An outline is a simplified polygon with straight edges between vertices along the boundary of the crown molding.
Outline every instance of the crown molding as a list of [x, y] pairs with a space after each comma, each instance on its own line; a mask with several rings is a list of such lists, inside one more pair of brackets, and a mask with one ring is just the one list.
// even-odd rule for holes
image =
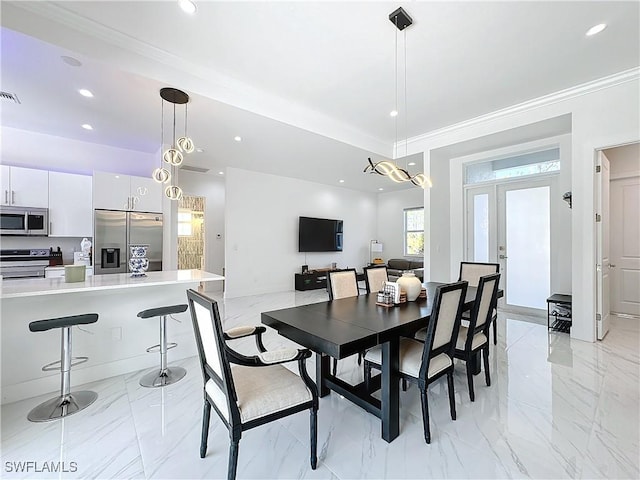
[[500, 118], [553, 104], [593, 93], [597, 91], [609, 88], [629, 82], [640, 80], [640, 67], [635, 67], [630, 69], [589, 82], [572, 87], [547, 95], [530, 100], [458, 123], [409, 138], [408, 143], [415, 143], [430, 139], [451, 132]]

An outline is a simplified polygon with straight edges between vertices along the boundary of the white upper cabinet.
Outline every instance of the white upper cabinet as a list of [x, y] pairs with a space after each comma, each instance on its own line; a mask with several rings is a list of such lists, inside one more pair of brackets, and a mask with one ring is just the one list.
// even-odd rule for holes
[[48, 208], [48, 171], [18, 167], [3, 166], [0, 173], [2, 190], [1, 195], [1, 201], [2, 205], [9, 205], [27, 207]]
[[49, 205], [50, 237], [93, 237], [92, 176], [53, 172], [49, 172]]
[[145, 212], [162, 212], [162, 185], [149, 178], [123, 175], [104, 172], [94, 172], [93, 179], [93, 206], [97, 209], [126, 210]]

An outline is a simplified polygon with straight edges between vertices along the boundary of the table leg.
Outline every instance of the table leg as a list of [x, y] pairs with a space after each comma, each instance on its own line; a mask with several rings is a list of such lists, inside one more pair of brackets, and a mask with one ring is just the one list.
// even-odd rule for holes
[[324, 354], [316, 353], [316, 384], [318, 389], [318, 393], [319, 397], [323, 397], [328, 395], [330, 391], [324, 382], [324, 378], [329, 374], [330, 370], [330, 357]]
[[382, 419], [382, 436], [385, 441], [390, 442], [394, 440], [399, 434], [399, 384], [397, 374], [399, 367], [399, 339], [396, 338], [382, 344], [382, 377], [381, 381], [382, 393], [381, 399]]

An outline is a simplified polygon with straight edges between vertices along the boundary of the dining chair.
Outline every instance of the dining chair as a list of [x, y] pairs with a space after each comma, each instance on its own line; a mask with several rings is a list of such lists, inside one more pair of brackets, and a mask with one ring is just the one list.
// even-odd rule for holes
[[[355, 269], [344, 269], [346, 270], [333, 271], [329, 271], [327, 275], [327, 288], [329, 296], [329, 300], [333, 300], [351, 297], [359, 295], [358, 285], [356, 271]], [[333, 358], [332, 373], [334, 377], [337, 372], [337, 359]], [[358, 365], [360, 365], [362, 361], [362, 352], [358, 354]]]
[[454, 357], [465, 361], [470, 400], [473, 402], [475, 399], [472, 368], [470, 364], [473, 357], [481, 350], [483, 355], [486, 385], [490, 387], [489, 354], [489, 329], [496, 300], [500, 275], [499, 272], [480, 277], [475, 300], [471, 313], [468, 327], [460, 326], [454, 352]]
[[[399, 378], [417, 384], [421, 393], [421, 399], [425, 442], [430, 443], [431, 439], [427, 391], [429, 385], [446, 374], [447, 380], [451, 419], [456, 420], [455, 398], [453, 377], [454, 367], [453, 362], [455, 345], [461, 320], [461, 315], [467, 288], [467, 281], [438, 286], [435, 293], [432, 310], [426, 331], [426, 339], [424, 343], [410, 338], [401, 338], [400, 343], [399, 366]], [[371, 378], [371, 368], [381, 369], [382, 361], [382, 347], [378, 345], [367, 352], [364, 358], [365, 366], [365, 386], [368, 391]]]
[[[266, 331], [266, 327], [238, 327], [223, 332], [217, 302], [189, 288], [187, 294], [204, 383], [204, 403], [200, 453], [201, 459], [206, 456], [210, 414], [212, 406], [229, 431], [230, 445], [227, 476], [229, 480], [235, 479], [237, 469], [239, 442], [244, 431], [308, 409], [310, 413], [310, 428], [311, 468], [315, 469], [317, 465], [317, 421], [318, 399], [316, 386], [307, 374], [305, 362], [312, 355], [308, 349], [289, 349], [266, 351], [262, 341], [262, 334]], [[232, 349], [227, 342], [251, 336], [255, 337], [258, 353], [252, 356], [243, 355]], [[298, 361], [299, 376], [280, 364]]]
[[[459, 281], [466, 280], [469, 284], [470, 287], [477, 287], [481, 276], [488, 275], [499, 272], [499, 264], [495, 263], [471, 262], [461, 262], [460, 265]], [[492, 312], [491, 322], [493, 323], [493, 340], [495, 346], [497, 343], [497, 312], [495, 307]], [[466, 312], [462, 314], [464, 320], [468, 320], [470, 315]]]
[[380, 266], [369, 266], [364, 268], [363, 267], [367, 294], [368, 293], [381, 291], [388, 280], [388, 274], [387, 269], [385, 264]]

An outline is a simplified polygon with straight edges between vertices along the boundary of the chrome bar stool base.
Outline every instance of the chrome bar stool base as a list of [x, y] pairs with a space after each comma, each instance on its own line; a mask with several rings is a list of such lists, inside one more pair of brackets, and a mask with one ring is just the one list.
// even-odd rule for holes
[[180, 367], [169, 367], [164, 372], [155, 370], [154, 371], [144, 375], [139, 382], [141, 386], [151, 388], [161, 387], [175, 383], [182, 379], [187, 373], [185, 369]]
[[27, 417], [29, 421], [36, 422], [44, 422], [56, 420], [76, 413], [91, 405], [98, 397], [98, 393], [91, 391], [77, 391], [71, 393], [65, 397], [59, 397], [53, 398], [42, 403], [31, 410]]

